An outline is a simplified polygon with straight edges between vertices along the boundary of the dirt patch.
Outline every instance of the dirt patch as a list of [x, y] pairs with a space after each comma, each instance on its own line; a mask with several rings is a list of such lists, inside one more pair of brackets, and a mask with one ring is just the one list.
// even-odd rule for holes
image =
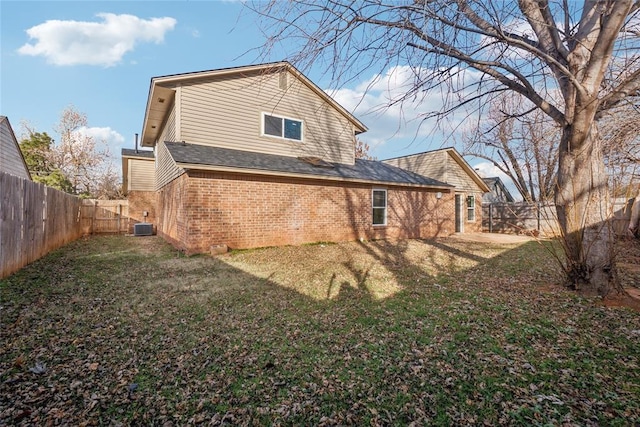
[[622, 283], [625, 288], [636, 288], [640, 289], [640, 239], [635, 239], [624, 238], [616, 241], [617, 260], [617, 264], [619, 276]]
[[603, 305], [610, 308], [617, 307], [624, 307], [632, 309], [636, 311], [640, 312], [640, 290], [636, 288], [626, 288], [627, 295], [621, 295], [609, 296], [603, 300]]

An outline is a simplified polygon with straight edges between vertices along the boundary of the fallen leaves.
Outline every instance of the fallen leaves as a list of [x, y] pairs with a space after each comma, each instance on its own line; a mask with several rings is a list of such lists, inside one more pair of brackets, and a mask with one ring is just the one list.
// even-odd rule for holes
[[539, 291], [556, 277], [544, 249], [444, 241], [374, 242], [290, 248], [269, 248], [217, 257], [183, 257], [158, 240], [102, 237], [74, 243], [0, 283], [0, 424], [151, 425], [408, 425], [618, 424], [640, 422], [640, 403], [637, 398], [640, 381], [640, 320], [637, 312], [607, 310], [563, 291]]

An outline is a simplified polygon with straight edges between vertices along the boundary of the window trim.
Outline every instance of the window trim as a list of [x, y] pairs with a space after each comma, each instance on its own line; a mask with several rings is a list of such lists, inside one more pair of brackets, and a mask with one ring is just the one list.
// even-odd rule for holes
[[[375, 227], [380, 227], [387, 226], [388, 210], [388, 193], [387, 189], [383, 188], [373, 188], [371, 193], [372, 215], [372, 225]], [[384, 192], [384, 206], [374, 206], [375, 198], [374, 196], [375, 192]], [[376, 209], [383, 209], [384, 215], [384, 223], [375, 223], [374, 221], [375, 217], [374, 213]]]
[[[289, 117], [272, 114], [273, 113], [261, 112], [261, 136], [278, 139], [299, 142], [304, 142], [304, 120]], [[281, 135], [273, 135], [265, 133], [265, 122], [267, 116], [276, 118], [281, 119]], [[290, 138], [285, 137], [285, 121], [287, 120], [292, 121], [300, 123], [300, 139]]]
[[[476, 222], [476, 199], [475, 195], [467, 195], [466, 200], [466, 222]], [[469, 219], [471, 211], [473, 214], [473, 218]], [[470, 207], [469, 205], [469, 201], [471, 200], [472, 202]]]

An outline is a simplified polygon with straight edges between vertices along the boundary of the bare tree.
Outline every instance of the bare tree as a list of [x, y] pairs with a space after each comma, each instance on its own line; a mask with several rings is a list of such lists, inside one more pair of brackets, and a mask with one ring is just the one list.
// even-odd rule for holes
[[105, 141], [97, 141], [91, 136], [85, 133], [88, 123], [86, 115], [78, 111], [71, 106], [62, 111], [60, 121], [56, 130], [60, 137], [60, 142], [51, 149], [52, 161], [71, 183], [73, 193], [85, 197], [106, 198], [114, 192], [106, 189], [113, 187], [113, 181], [118, 179], [114, 166], [111, 162], [111, 155]]
[[123, 198], [120, 179], [105, 141], [97, 141], [85, 132], [87, 125], [86, 115], [77, 111], [71, 106], [62, 111], [61, 117], [56, 129], [60, 136], [60, 142], [56, 143], [46, 132], [42, 133], [36, 132], [28, 122], [22, 122], [23, 134], [20, 146], [30, 171], [35, 181], [60, 190], [83, 197], [106, 199]]
[[[605, 146], [598, 129], [597, 119], [640, 92], [639, 19], [640, 0], [589, 0], [582, 3], [569, 1], [525, 0], [514, 2], [479, 0], [352, 1], [338, 0], [286, 2], [272, 0], [268, 3], [256, 2], [251, 8], [262, 15], [265, 32], [270, 36], [265, 51], [285, 40], [298, 45], [297, 53], [289, 59], [303, 69], [318, 62], [331, 73], [337, 86], [376, 68], [381, 71], [392, 65], [410, 65], [415, 72], [414, 85], [390, 104], [397, 104], [435, 91], [443, 94], [445, 107], [429, 116], [442, 118], [455, 109], [477, 102], [479, 107], [498, 92], [510, 91], [522, 95], [554, 121], [562, 131], [557, 146], [559, 162], [555, 200], [566, 253], [565, 265], [568, 284], [584, 293], [606, 295], [613, 289], [621, 290], [617, 280], [613, 247], [614, 241], [608, 185], [603, 154]], [[550, 92], [561, 93], [561, 103], [555, 102]]]
[[558, 153], [556, 145], [560, 130], [556, 124], [539, 110], [535, 108], [522, 96], [501, 94], [493, 99], [486, 115], [464, 136], [465, 144], [464, 153], [487, 160], [510, 178], [525, 202], [548, 201], [552, 199], [556, 181]]
[[355, 147], [355, 158], [358, 159], [372, 160], [376, 160], [375, 157], [374, 157], [369, 154], [370, 150], [370, 146], [369, 145], [358, 138], [356, 138]]
[[604, 152], [605, 162], [610, 175], [610, 185], [613, 194], [617, 197], [631, 198], [635, 196], [636, 185], [640, 180], [640, 106], [633, 103], [626, 103], [611, 111], [608, 111], [599, 121], [600, 128], [603, 140], [608, 141]]

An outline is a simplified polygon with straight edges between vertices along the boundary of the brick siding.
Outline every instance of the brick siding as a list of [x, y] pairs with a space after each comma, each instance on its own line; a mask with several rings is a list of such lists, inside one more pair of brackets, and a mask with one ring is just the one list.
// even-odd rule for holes
[[[188, 253], [208, 252], [212, 245], [224, 244], [233, 249], [296, 244], [323, 241], [347, 241], [362, 238], [369, 240], [387, 238], [427, 238], [452, 234], [454, 230], [454, 193], [445, 193], [437, 200], [435, 192], [423, 189], [336, 182], [196, 171], [192, 171], [175, 179], [158, 192], [158, 233], [178, 248]], [[383, 188], [387, 190], [387, 226], [372, 226], [372, 188]]]
[[[133, 227], [135, 223], [146, 222], [151, 223], [155, 225], [157, 222], [157, 193], [154, 191], [129, 191], [127, 195], [129, 218], [134, 221], [130, 221], [130, 228], [129, 232], [133, 234]], [[147, 212], [147, 217], [144, 216], [144, 212]]]
[[[475, 195], [475, 221], [465, 221], [464, 230], [465, 233], [478, 232], [482, 232], [482, 201], [483, 193], [468, 193], [468, 195]], [[466, 218], [467, 213], [465, 204], [465, 212], [463, 212]]]

